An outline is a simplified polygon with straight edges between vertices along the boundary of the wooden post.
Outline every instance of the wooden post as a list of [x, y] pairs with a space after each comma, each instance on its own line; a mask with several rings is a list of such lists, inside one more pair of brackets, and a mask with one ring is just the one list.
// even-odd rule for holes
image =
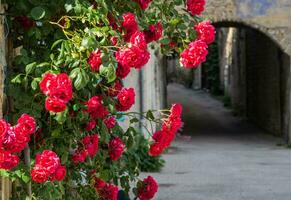
[[[0, 18], [0, 106], [0, 118], [4, 117], [3, 116], [4, 93], [4, 78], [5, 80], [4, 74], [4, 70], [6, 66], [6, 58], [5, 60], [6, 55], [6, 51], [5, 24], [6, 23], [5, 19], [5, 15], [1, 15]], [[1, 178], [1, 199], [3, 200], [7, 200], [10, 198], [11, 190], [11, 183], [8, 178], [2, 177]], [[0, 1], [0, 13], [4, 13], [5, 11], [4, 5], [2, 4], [1, 0]]]

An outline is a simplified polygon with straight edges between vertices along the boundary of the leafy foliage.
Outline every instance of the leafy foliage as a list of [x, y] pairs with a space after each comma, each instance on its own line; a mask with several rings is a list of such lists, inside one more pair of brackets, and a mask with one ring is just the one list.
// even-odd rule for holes
[[[175, 51], [180, 53], [190, 41], [197, 37], [193, 27], [200, 19], [189, 15], [185, 10], [179, 8], [184, 2], [180, 0], [169, 1], [159, 0], [153, 1], [148, 9], [143, 11], [134, 0], [120, 0], [60, 0], [56, 1], [42, 0], [7, 0], [10, 32], [10, 38], [15, 49], [19, 49], [19, 54], [13, 59], [13, 66], [9, 67], [9, 84], [7, 88], [10, 106], [6, 114], [10, 122], [15, 123], [21, 114], [27, 113], [36, 119], [39, 132], [31, 137], [30, 147], [32, 162], [27, 165], [34, 166], [36, 155], [46, 149], [51, 149], [59, 155], [62, 163], [67, 169], [66, 178], [61, 182], [54, 182], [48, 181], [42, 184], [33, 182], [30, 178], [30, 167], [22, 163], [10, 172], [1, 171], [1, 175], [10, 177], [12, 181], [19, 180], [16, 185], [18, 190], [14, 192], [13, 199], [24, 199], [29, 195], [26, 190], [27, 183], [32, 183], [33, 199], [91, 199], [100, 198], [94, 187], [94, 179], [91, 174], [103, 180], [115, 184], [124, 190], [127, 195], [131, 191], [135, 192], [138, 188], [131, 188], [132, 184], [138, 181], [139, 167], [143, 170], [157, 170], [164, 165], [160, 158], [150, 158], [147, 154], [149, 143], [135, 131], [136, 124], [140, 118], [140, 114], [132, 113], [119, 113], [116, 108], [116, 98], [108, 96], [108, 88], [112, 88], [118, 79], [117, 72], [118, 64], [115, 57], [115, 53], [128, 45], [124, 38], [124, 30], [112, 26], [108, 16], [111, 16], [119, 28], [121, 26], [123, 13], [134, 12], [141, 30], [146, 30], [149, 26], [160, 22], [164, 28], [163, 38], [158, 42], [151, 45], [162, 44], [162, 52], [169, 55]], [[48, 112], [44, 107], [46, 99], [40, 88], [39, 84], [46, 73], [57, 74], [64, 73], [68, 74], [73, 83], [73, 98], [67, 104], [64, 112]], [[83, 112], [86, 108], [85, 102], [92, 97], [97, 95], [102, 97], [102, 102], [111, 115], [119, 119], [124, 116], [130, 121], [128, 129], [122, 129], [118, 122], [113, 128], [108, 128], [102, 119], [97, 120], [97, 125], [92, 130], [88, 131], [84, 128], [90, 119], [88, 112]], [[99, 134], [99, 150], [95, 157], [87, 158], [85, 162], [77, 164], [72, 161], [71, 157], [84, 137], [95, 133]], [[118, 138], [124, 142], [126, 150], [117, 162], [110, 159], [108, 151], [108, 144], [112, 138]], [[102, 63], [99, 73], [92, 71], [88, 62], [88, 58], [95, 50], [100, 50]], [[150, 111], [141, 115], [152, 123], [162, 122]], [[112, 45], [111, 37], [117, 38], [117, 45]], [[170, 42], [176, 42], [175, 47], [171, 46]], [[20, 155], [23, 161], [25, 155]]]

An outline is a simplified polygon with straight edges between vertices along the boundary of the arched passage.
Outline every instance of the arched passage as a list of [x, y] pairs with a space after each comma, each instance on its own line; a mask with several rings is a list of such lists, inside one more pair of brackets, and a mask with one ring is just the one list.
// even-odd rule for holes
[[169, 79], [175, 82], [179, 82], [189, 87], [197, 89], [207, 89], [212, 92], [214, 87], [218, 88], [224, 96], [225, 101], [228, 100], [235, 114], [247, 119], [255, 124], [259, 127], [275, 135], [282, 137], [287, 141], [289, 133], [290, 107], [289, 96], [290, 56], [285, 53], [281, 44], [277, 42], [276, 37], [274, 37], [262, 27], [255, 25], [250, 26], [245, 23], [230, 21], [221, 21], [213, 23], [217, 29], [217, 39], [215, 44], [209, 49], [210, 53], [207, 63], [202, 65], [201, 69], [190, 71], [180, 69], [177, 76], [169, 73]]

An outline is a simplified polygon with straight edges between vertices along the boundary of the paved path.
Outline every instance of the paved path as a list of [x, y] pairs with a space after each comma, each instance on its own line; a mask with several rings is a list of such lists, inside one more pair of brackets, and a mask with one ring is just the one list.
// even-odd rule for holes
[[[184, 107], [184, 116], [185, 126], [183, 136], [178, 137], [168, 152], [164, 157], [166, 161], [166, 165], [161, 173], [150, 173], [156, 178], [160, 185], [159, 192], [155, 199], [158, 200], [291, 200], [291, 150], [277, 145], [279, 140], [269, 135], [251, 125], [232, 116], [230, 112], [223, 108], [222, 104], [200, 90], [196, 92], [186, 89], [179, 85], [172, 84], [168, 86], [170, 102], [180, 101]], [[190, 135], [190, 138], [184, 135]]]

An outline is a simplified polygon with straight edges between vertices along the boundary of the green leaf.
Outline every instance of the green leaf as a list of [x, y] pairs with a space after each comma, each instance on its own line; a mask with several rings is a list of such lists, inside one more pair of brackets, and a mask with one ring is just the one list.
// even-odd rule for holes
[[105, 181], [109, 181], [110, 179], [110, 170], [102, 170], [104, 171], [100, 171], [100, 178]]
[[116, 71], [114, 66], [111, 62], [108, 66], [108, 67], [103, 66], [105, 65], [101, 65], [100, 70], [100, 74], [106, 78], [107, 82], [107, 83], [111, 83], [111, 82], [115, 81], [116, 77]]
[[38, 88], [38, 84], [41, 80], [41, 78], [34, 78], [32, 82], [31, 81], [31, 86], [33, 90], [36, 90]]
[[152, 111], [149, 110], [146, 114], [146, 118], [150, 120], [156, 119], [155, 118]]
[[138, 120], [140, 119], [134, 118], [130, 120], [130, 123], [136, 123], [140, 121]]
[[21, 177], [21, 178], [24, 183], [28, 183], [30, 180], [30, 176], [29, 176], [24, 173], [23, 173]]
[[76, 77], [74, 83], [74, 87], [78, 90], [80, 90], [86, 86], [89, 81], [89, 77], [86, 72], [82, 69], [80, 69], [80, 73], [77, 74], [77, 72], [75, 72], [72, 74], [73, 78], [76, 74]]
[[59, 129], [54, 129], [51, 134], [51, 136], [56, 138], [60, 136], [61, 130]]
[[52, 50], [53, 49], [59, 44], [63, 41], [65, 40], [62, 39], [60, 39], [56, 41], [52, 44], [51, 49]]
[[21, 74], [18, 74], [18, 75], [14, 77], [11, 81], [12, 83], [16, 83], [20, 84], [22, 82], [21, 78]]
[[68, 112], [68, 109], [65, 110], [65, 111], [57, 113], [54, 119], [60, 124], [62, 124], [66, 121]]
[[39, 20], [43, 18], [45, 16], [46, 12], [44, 8], [40, 6], [36, 6], [38, 7], [35, 7], [31, 10], [30, 14], [34, 20]]
[[27, 65], [26, 66], [25, 70], [27, 75], [31, 73], [34, 69], [36, 66], [36, 62], [32, 62], [34, 63], [31, 63]]
[[170, 39], [168, 38], [162, 38], [164, 39], [160, 40], [160, 43], [165, 44], [165, 45], [170, 43]]

